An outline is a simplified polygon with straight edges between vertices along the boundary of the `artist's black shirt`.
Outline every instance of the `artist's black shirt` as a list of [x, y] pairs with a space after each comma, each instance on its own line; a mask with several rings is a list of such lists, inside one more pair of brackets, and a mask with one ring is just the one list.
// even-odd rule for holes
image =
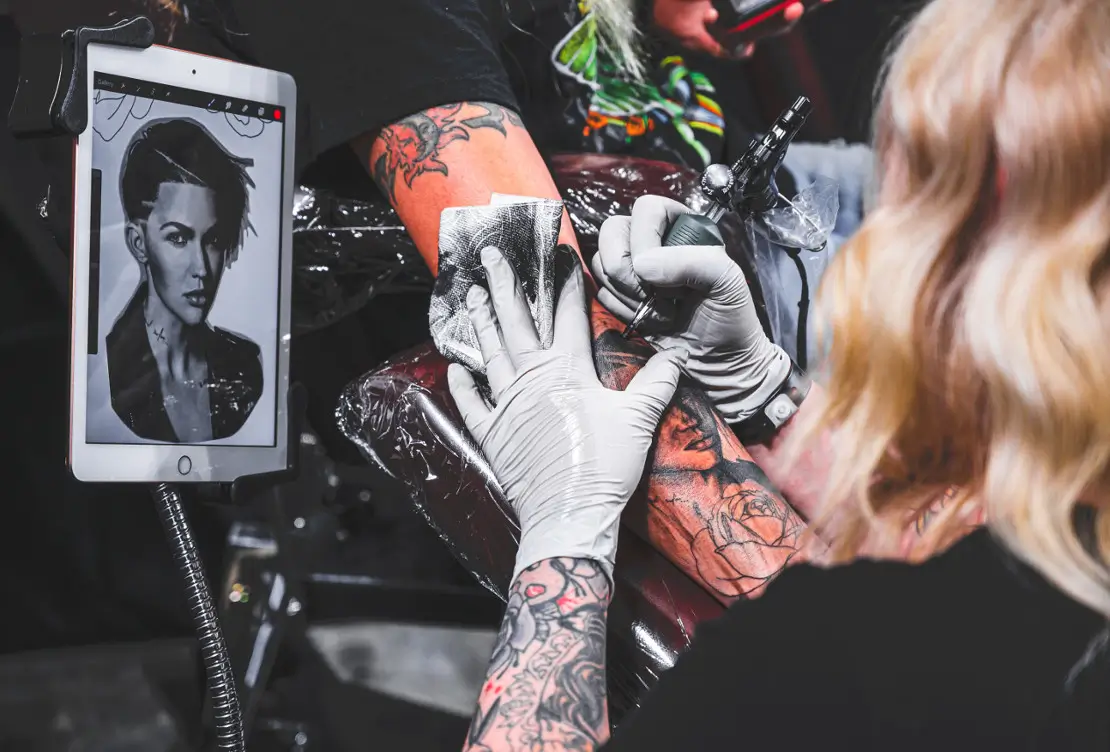
[[615, 733], [605, 752], [646, 752], [680, 750], [837, 750], [903, 752], [964, 749], [983, 752], [1110, 750], [1110, 661], [1105, 644], [1106, 622], [1048, 585], [1044, 579], [1003, 551], [986, 531], [978, 531], [938, 558], [922, 565], [865, 562], [827, 571], [803, 565], [786, 571], [759, 600], [737, 603], [719, 620], [699, 627], [692, 646]]
[[[425, 109], [461, 101], [487, 101], [518, 110], [541, 153], [576, 152], [625, 153], [701, 168], [742, 151], [758, 123], [741, 64], [724, 64], [693, 55], [652, 36], [647, 18], [650, 0], [642, 2], [646, 77], [642, 84], [629, 83], [611, 64], [578, 0], [215, 0], [87, 0], [55, 4], [23, 4], [17, 18], [24, 32], [56, 31], [81, 24], [106, 25], [125, 15], [145, 13], [154, 18], [158, 43], [289, 72], [297, 82], [300, 107], [298, 165], [302, 170], [326, 154], [353, 161], [346, 142]], [[66, 138], [32, 144], [51, 176], [50, 208], [56, 231], [67, 226], [71, 148]], [[45, 193], [40, 185], [28, 192]]]
[[[583, 152], [627, 153], [701, 168], [722, 158], [726, 146], [725, 125], [735, 120], [738, 128], [754, 112], [738, 65], [727, 68], [728, 85], [715, 87], [703, 67], [717, 65], [647, 36], [645, 47], [647, 76], [643, 84], [630, 84], [608, 63], [594, 27], [577, 0], [323, 0], [309, 3], [298, 0], [207, 0], [230, 9], [216, 17], [218, 25], [238, 24], [239, 32], [228, 37], [240, 57], [293, 74], [308, 109], [308, 152], [314, 157], [361, 134], [372, 133], [415, 112], [458, 101], [488, 101], [517, 110], [542, 153]], [[743, 130], [732, 139], [746, 146], [749, 131]]]

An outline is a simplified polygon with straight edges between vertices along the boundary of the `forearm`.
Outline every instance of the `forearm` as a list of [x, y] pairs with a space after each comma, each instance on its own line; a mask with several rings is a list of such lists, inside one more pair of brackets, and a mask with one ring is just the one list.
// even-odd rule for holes
[[[364, 135], [351, 144], [375, 181], [391, 202], [433, 274], [438, 270], [438, 239], [440, 216], [444, 208], [488, 204], [493, 193], [556, 199], [560, 197], [549, 171], [517, 113], [493, 103], [465, 102], [438, 106], [405, 118], [376, 133]], [[568, 218], [565, 214], [560, 241], [578, 247]]]
[[559, 558], [544, 560], [523, 571], [510, 588], [507, 607], [464, 749], [468, 752], [512, 752], [537, 749], [589, 751], [598, 748], [609, 736], [605, 670], [606, 620], [612, 589], [606, 576], [592, 560]]
[[[727, 604], [734, 598], [758, 596], [767, 583], [797, 558], [799, 539], [805, 524], [756, 465], [701, 392], [683, 385], [664, 417], [655, 446], [648, 459], [645, 495], [634, 495], [621, 520], [720, 601]], [[595, 362], [601, 381], [612, 389], [624, 389], [653, 351], [643, 340], [625, 340], [619, 335], [624, 326], [595, 300], [591, 311]]]

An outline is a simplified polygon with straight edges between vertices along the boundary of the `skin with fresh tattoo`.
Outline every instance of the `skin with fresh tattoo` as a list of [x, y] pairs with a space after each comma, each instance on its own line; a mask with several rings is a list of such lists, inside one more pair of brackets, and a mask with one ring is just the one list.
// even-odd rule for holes
[[[648, 460], [650, 471], [646, 484], [646, 504], [634, 498], [622, 519], [722, 602], [758, 595], [774, 577], [799, 556], [799, 539], [805, 523], [777, 492], [734, 435], [717, 417], [705, 395], [683, 385], [661, 423], [656, 444]], [[620, 335], [624, 325], [595, 301], [591, 312], [595, 361], [601, 381], [610, 388], [623, 389], [654, 352], [643, 340], [624, 340]]]
[[601, 569], [591, 560], [567, 558], [546, 559], [524, 570], [513, 584], [487, 676], [464, 748], [465, 752], [553, 750], [589, 751], [598, 748], [609, 737], [605, 666], [606, 614], [611, 597], [611, 585]]

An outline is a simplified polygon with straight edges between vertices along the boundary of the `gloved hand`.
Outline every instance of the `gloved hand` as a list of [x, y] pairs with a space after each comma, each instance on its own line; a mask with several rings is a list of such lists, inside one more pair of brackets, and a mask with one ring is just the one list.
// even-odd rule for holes
[[555, 313], [553, 345], [542, 350], [529, 308], [511, 266], [496, 249], [488, 248], [481, 253], [491, 293], [476, 286], [469, 291], [467, 305], [478, 338], [495, 406], [487, 405], [466, 367], [452, 363], [448, 371], [449, 387], [469, 431], [482, 449], [517, 516], [522, 529], [513, 580], [528, 566], [551, 557], [576, 557], [596, 560], [612, 578], [620, 514], [640, 480], [656, 428], [677, 387], [683, 357], [678, 351], [653, 356], [623, 392], [606, 389], [598, 379], [593, 361], [582, 271], [579, 267], [561, 290]]
[[[725, 419], [731, 423], [751, 416], [787, 378], [791, 365], [788, 355], [766, 336], [758, 318], [749, 287], [740, 268], [728, 257], [724, 246], [662, 246], [662, 238], [673, 219], [689, 210], [682, 204], [664, 197], [646, 196], [636, 200], [630, 216], [613, 216], [603, 223], [591, 267], [600, 287], [598, 299], [608, 310], [627, 324], [641, 301], [647, 299], [646, 287], [658, 292], [660, 305], [641, 327], [641, 334], [657, 348], [682, 348], [689, 356], [684, 370], [700, 384]], [[677, 310], [665, 303], [671, 297], [678, 300]]]

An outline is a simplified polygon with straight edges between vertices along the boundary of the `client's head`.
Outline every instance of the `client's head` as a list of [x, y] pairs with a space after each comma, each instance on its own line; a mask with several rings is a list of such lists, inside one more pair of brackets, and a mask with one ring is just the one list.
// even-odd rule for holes
[[233, 156], [200, 124], [190, 119], [156, 120], [142, 127], [128, 145], [121, 168], [120, 191], [126, 222], [126, 239], [129, 250], [143, 268], [147, 286], [173, 315], [189, 326], [203, 323], [214, 301], [223, 272], [234, 259], [248, 230], [249, 188], [254, 185], [246, 170], [254, 161]]
[[[888, 66], [874, 126], [880, 175], [874, 205], [859, 233], [841, 251], [825, 278], [822, 294], [832, 344], [827, 364], [828, 402], [821, 423], [831, 428], [836, 447], [830, 500], [841, 501], [840, 554], [849, 555], [874, 521], [889, 521], [893, 530], [950, 484], [961, 488], [956, 500], [982, 504], [990, 524], [1008, 545], [1075, 598], [1110, 615], [1110, 482], [1110, 398], [1110, 294], [1107, 271], [1110, 219], [1110, 5], [1103, 0], [933, 0], [909, 26]], [[1097, 522], [1076, 527], [1076, 509], [1096, 508]]]

